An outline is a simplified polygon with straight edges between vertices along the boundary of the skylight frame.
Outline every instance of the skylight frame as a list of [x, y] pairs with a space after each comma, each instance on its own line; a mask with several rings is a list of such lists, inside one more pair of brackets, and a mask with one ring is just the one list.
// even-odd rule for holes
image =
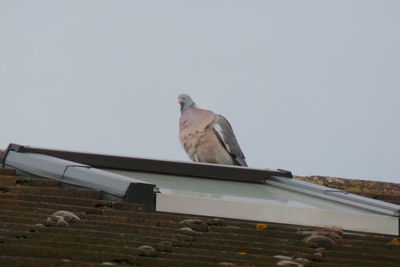
[[[115, 195], [125, 201], [145, 204], [148, 211], [180, 212], [170, 208], [165, 209], [165, 202], [172, 199], [179, 200], [188, 205], [190, 199], [180, 196], [175, 196], [168, 194], [157, 194], [157, 185], [138, 179], [114, 173], [111, 170], [121, 170], [155, 174], [180, 176], [190, 178], [212, 179], [230, 181], [236, 183], [245, 182], [255, 184], [269, 185], [301, 193], [318, 198], [336, 202], [374, 212], [392, 226], [395, 220], [398, 226], [388, 232], [383, 224], [376, 233], [399, 235], [400, 231], [399, 205], [389, 203], [368, 198], [294, 179], [290, 172], [281, 170], [265, 170], [242, 167], [217, 165], [213, 164], [183, 162], [123, 157], [37, 148], [32, 148], [14, 144], [10, 144], [2, 160], [4, 165], [10, 166], [35, 175], [56, 179], [62, 182], [96, 189]], [[191, 214], [197, 215], [231, 217], [221, 209], [219, 214], [204, 214], [193, 209]], [[124, 185], [115, 185], [117, 189], [121, 187], [118, 192], [107, 187], [110, 181], [114, 185], [114, 181], [123, 181]], [[258, 206], [260, 212], [265, 212], [267, 207], [272, 210], [277, 208], [272, 205]], [[247, 217], [242, 217], [238, 213], [235, 219], [252, 219]], [[213, 206], [219, 206], [222, 201], [214, 201]], [[198, 197], [197, 201], [211, 202]], [[250, 210], [254, 208], [250, 204], [245, 208]], [[370, 214], [369, 218], [373, 221], [375, 217]], [[290, 221], [281, 221], [280, 223], [290, 223]], [[193, 208], [198, 204], [194, 201]], [[97, 168], [88, 164], [93, 163]], [[264, 217], [269, 218], [273, 221], [274, 217]], [[188, 210], [185, 206], [182, 211]], [[251, 179], [246, 179], [248, 174]], [[246, 202], [240, 204], [246, 206]], [[259, 217], [253, 215], [253, 219]], [[290, 212], [288, 207], [286, 212]], [[77, 162], [73, 159], [82, 161]]]

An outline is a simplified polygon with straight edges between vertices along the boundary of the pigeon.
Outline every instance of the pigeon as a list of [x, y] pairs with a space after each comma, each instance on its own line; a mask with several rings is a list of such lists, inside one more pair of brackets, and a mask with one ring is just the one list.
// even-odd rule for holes
[[243, 166], [247, 166], [244, 155], [237, 141], [230, 124], [224, 117], [209, 110], [202, 109], [198, 107], [188, 94], [180, 94], [177, 101], [180, 105], [181, 114], [179, 124], [179, 138], [183, 147], [191, 160], [197, 162], [214, 163], [219, 164]]

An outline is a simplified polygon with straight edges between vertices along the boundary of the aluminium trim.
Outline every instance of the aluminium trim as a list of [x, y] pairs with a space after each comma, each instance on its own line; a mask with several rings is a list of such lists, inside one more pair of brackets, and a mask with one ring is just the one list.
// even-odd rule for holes
[[145, 204], [148, 211], [155, 211], [155, 185], [141, 180], [112, 173], [86, 165], [53, 157], [47, 155], [25, 152], [24, 153], [9, 150], [6, 158], [3, 159], [3, 164], [36, 176], [58, 180], [63, 183], [85, 187], [102, 191], [106, 193], [114, 195], [132, 202]]
[[341, 198], [347, 199], [351, 199], [357, 202], [374, 206], [380, 208], [391, 210], [398, 213], [400, 209], [400, 205], [395, 204], [382, 201], [362, 196], [355, 194], [349, 193], [345, 191], [333, 189], [328, 187], [315, 184], [300, 180], [294, 179], [290, 180], [286, 179], [282, 179], [279, 177], [275, 177], [271, 180], [279, 180], [281, 183], [291, 185], [297, 187], [301, 187], [309, 189], [318, 192], [322, 192], [325, 194]]
[[315, 196], [318, 197], [345, 204], [387, 215], [398, 217], [399, 215], [400, 205], [385, 202], [349, 193], [344, 191], [331, 189], [331, 188], [310, 183], [299, 180], [291, 179], [282, 179], [279, 177], [273, 177], [269, 180], [266, 180], [265, 183], [282, 188]]

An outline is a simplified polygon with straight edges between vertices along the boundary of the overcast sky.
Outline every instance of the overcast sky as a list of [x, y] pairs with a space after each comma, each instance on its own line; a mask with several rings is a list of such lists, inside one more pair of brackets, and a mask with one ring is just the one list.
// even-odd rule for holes
[[10, 142], [39, 147], [174, 160], [189, 160], [180, 145], [178, 138], [179, 105], [175, 102], [179, 93], [188, 93], [199, 106], [223, 115], [230, 121], [250, 167], [262, 168], [283, 168], [299, 175], [321, 175], [400, 182], [400, 1], [368, 0], [304, 1], [236, 1], [232, 0], [166, 1], [37, 0], [33, 1], [0, 0], [0, 72], [1, 122], [0, 147], [5, 148]]

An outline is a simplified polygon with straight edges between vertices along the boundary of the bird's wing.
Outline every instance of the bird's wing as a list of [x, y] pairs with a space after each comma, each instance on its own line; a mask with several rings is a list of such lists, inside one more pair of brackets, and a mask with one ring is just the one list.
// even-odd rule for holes
[[231, 126], [229, 122], [223, 116], [216, 114], [216, 119], [213, 125], [213, 129], [221, 144], [232, 157], [236, 164], [235, 165], [247, 166], [244, 155], [240, 147], [234, 134]]

